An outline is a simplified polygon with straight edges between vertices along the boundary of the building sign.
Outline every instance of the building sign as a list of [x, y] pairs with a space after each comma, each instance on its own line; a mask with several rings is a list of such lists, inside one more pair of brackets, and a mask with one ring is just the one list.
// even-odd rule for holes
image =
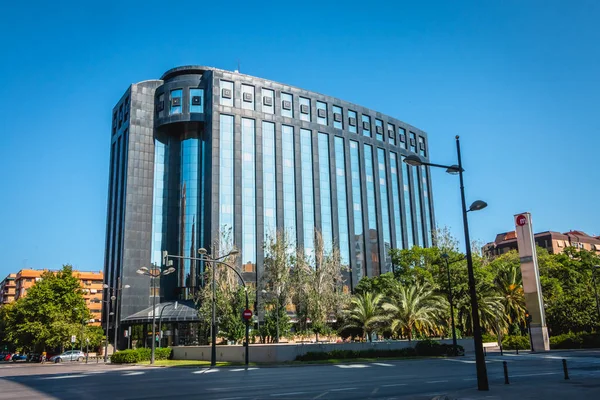
[[527, 213], [515, 214], [515, 222], [517, 241], [521, 267], [524, 294], [526, 306], [531, 318], [530, 328], [533, 351], [549, 351], [549, 339], [545, 319], [536, 250], [532, 224], [531, 214]]

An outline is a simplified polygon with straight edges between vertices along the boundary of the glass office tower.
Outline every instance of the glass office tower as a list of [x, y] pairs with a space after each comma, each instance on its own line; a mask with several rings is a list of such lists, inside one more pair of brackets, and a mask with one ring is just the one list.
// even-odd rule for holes
[[407, 154], [418, 154], [428, 159], [428, 134], [399, 120], [342, 100], [252, 76], [201, 66], [184, 66], [167, 71], [159, 80], [150, 80], [131, 85], [113, 109], [105, 261], [106, 283], [111, 286], [130, 285], [119, 298], [119, 317], [123, 319], [148, 307], [156, 295], [158, 302], [190, 299], [203, 283], [203, 264], [191, 261], [174, 262], [177, 273], [161, 278], [159, 288], [149, 291], [147, 278], [134, 273], [140, 267], [161, 266], [163, 250], [175, 255], [195, 256], [199, 247], [211, 248], [216, 239], [223, 238], [241, 251], [239, 268], [247, 282], [254, 283], [262, 274], [265, 238], [279, 231], [286, 231], [294, 243], [310, 257], [315, 251], [315, 232], [321, 232], [326, 250], [339, 249], [343, 261], [350, 269], [345, 275], [347, 290], [352, 290], [363, 276], [373, 276], [394, 270], [388, 249], [431, 245], [435, 225], [430, 175], [427, 167], [410, 167], [401, 161]]

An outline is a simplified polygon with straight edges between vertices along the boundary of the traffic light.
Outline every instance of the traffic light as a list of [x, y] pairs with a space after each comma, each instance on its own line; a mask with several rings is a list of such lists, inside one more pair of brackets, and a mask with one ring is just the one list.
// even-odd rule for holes
[[532, 320], [532, 316], [527, 312], [525, 314], [527, 324], [530, 324]]

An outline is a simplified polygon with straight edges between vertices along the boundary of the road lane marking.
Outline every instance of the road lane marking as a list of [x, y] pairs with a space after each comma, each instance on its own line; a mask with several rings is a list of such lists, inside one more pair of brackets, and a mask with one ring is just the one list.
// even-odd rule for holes
[[446, 361], [457, 362], [469, 364], [474, 364], [475, 362], [476, 361], [466, 360], [450, 359], [443, 359]]
[[395, 366], [393, 364], [385, 363], [372, 363], [372, 365], [380, 366], [385, 367], [391, 367]]
[[274, 397], [275, 396], [291, 396], [295, 395], [304, 394], [308, 392], [289, 392], [287, 393], [283, 393], [271, 394], [270, 396]]
[[393, 387], [404, 386], [408, 385], [403, 383], [400, 383], [396, 384], [392, 384], [380, 385], [383, 387]]
[[322, 393], [313, 398], [312, 400], [316, 400], [324, 396], [330, 392], [328, 391], [326, 391]]
[[220, 370], [218, 369], [203, 369], [203, 370], [191, 372], [194, 374], [201, 374], [217, 372]]
[[145, 374], [145, 372], [141, 371], [131, 371], [133, 372], [128, 372], [121, 375], [123, 376], [133, 376]]
[[425, 383], [433, 384], [438, 383], [446, 383], [449, 381], [447, 380], [437, 380], [433, 381], [426, 381]]
[[343, 365], [345, 364], [341, 364], [339, 365], [335, 365], [336, 367], [345, 369], [354, 368], [369, 368], [369, 366], [364, 364], [349, 364]]
[[61, 376], [54, 376], [50, 377], [40, 378], [40, 380], [46, 380], [61, 379], [80, 378], [85, 377], [85, 375], [65, 375]]
[[526, 377], [537, 376], [552, 375], [561, 374], [564, 372], [549, 372], [545, 373], [538, 373], [526, 374], [522, 374], [510, 375], [511, 379], [513, 377]]
[[231, 369], [228, 371], [234, 372], [238, 372], [254, 370], [258, 370], [260, 368], [256, 367], [252, 367], [248, 368], [241, 368]]
[[356, 390], [356, 388], [355, 387], [352, 387], [348, 388], [344, 388], [330, 389], [330, 391], [334, 392], [345, 391], [352, 390]]

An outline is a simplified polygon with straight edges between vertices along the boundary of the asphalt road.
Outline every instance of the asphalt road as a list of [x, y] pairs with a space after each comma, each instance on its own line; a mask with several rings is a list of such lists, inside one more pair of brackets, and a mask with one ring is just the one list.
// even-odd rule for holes
[[[491, 392], [476, 392], [475, 367], [473, 356], [450, 359], [426, 359], [328, 365], [292, 366], [241, 368], [155, 368], [143, 366], [133, 367], [97, 364], [28, 365], [24, 364], [0, 365], [0, 399], [162, 399], [176, 396], [191, 399], [247, 400], [253, 399], [429, 399], [446, 394], [453, 398], [509, 398], [600, 399], [600, 351], [508, 355], [503, 357], [491, 355], [486, 358]], [[571, 379], [566, 382], [563, 377], [562, 358], [567, 359]], [[511, 385], [504, 385], [503, 361], [507, 361]]]

